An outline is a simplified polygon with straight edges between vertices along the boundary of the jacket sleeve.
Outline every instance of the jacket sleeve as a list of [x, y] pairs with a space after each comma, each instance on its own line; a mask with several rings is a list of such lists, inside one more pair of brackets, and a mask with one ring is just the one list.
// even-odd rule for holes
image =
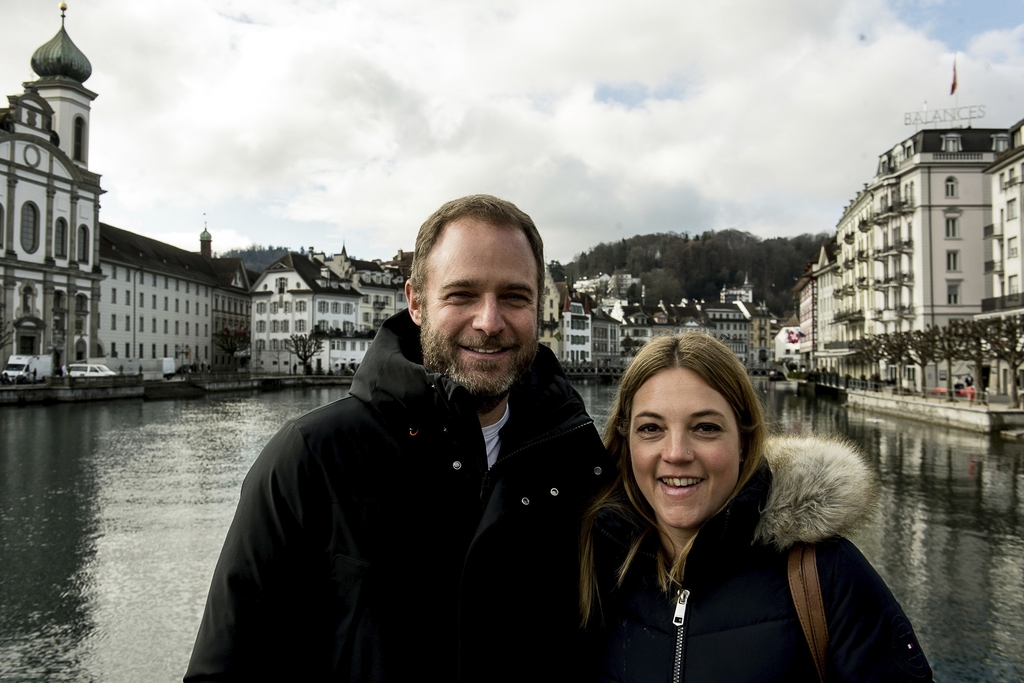
[[[275, 435], [258, 457], [243, 482], [240, 499], [215, 570], [205, 610], [187, 672], [185, 682], [267, 679], [290, 672], [284, 660], [285, 652], [294, 663], [312, 645], [305, 637], [314, 632], [316, 616], [301, 613], [304, 595], [316, 590], [316, 573], [309, 570], [317, 560], [313, 525], [330, 518], [321, 508], [330, 502], [318, 471], [300, 430], [290, 422]], [[304, 666], [316, 668], [317, 662], [307, 661]]]
[[819, 543], [818, 561], [826, 612], [828, 616], [829, 644], [826, 674], [828, 681], [904, 681], [917, 683], [932, 680], [932, 673], [909, 619], [882, 579], [853, 543], [845, 539], [836, 539]]

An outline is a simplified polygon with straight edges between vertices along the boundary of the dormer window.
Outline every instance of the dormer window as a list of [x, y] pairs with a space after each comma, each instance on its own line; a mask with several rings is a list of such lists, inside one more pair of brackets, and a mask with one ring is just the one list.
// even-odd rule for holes
[[993, 136], [993, 152], [1000, 153], [1006, 151], [1009, 147], [1009, 136], [1004, 133], [1000, 133]]
[[946, 134], [942, 136], [942, 152], [955, 153], [962, 151], [960, 134]]

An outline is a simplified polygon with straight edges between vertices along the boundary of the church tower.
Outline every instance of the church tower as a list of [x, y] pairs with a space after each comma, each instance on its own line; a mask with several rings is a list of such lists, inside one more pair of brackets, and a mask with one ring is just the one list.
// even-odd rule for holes
[[52, 130], [56, 133], [59, 146], [76, 165], [84, 169], [88, 169], [91, 101], [98, 96], [82, 84], [91, 76], [92, 68], [90, 62], [68, 35], [64, 26], [66, 5], [61, 3], [61, 28], [54, 37], [36, 50], [31, 59], [31, 68], [41, 78], [30, 84], [25, 84], [26, 90], [33, 90], [49, 103], [53, 110]]

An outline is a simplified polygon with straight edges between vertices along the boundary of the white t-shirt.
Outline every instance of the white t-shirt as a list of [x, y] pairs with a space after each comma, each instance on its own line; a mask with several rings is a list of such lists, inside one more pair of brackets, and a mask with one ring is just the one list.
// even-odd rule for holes
[[499, 454], [500, 448], [500, 437], [499, 433], [501, 429], [507, 422], [509, 418], [510, 412], [509, 404], [506, 402], [506, 409], [503, 415], [499, 421], [491, 425], [482, 428], [485, 444], [487, 461], [489, 470], [494, 465]]

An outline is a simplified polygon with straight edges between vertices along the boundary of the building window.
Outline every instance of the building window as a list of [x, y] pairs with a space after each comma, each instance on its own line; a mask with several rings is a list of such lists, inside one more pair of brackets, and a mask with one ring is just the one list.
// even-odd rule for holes
[[1011, 275], [1008, 279], [1008, 294], [1018, 294], [1020, 290], [1019, 289], [1019, 279], [1017, 275]]
[[343, 306], [343, 315], [351, 315], [353, 312], [353, 304], [346, 302]]
[[960, 238], [959, 223], [959, 219], [956, 217], [948, 217], [945, 219], [946, 233], [946, 238]]
[[73, 129], [73, 161], [84, 162], [85, 128], [85, 120], [80, 116], [75, 118]]
[[266, 321], [260, 320], [261, 321], [257, 321], [257, 332], [260, 333], [264, 333], [266, 330]]
[[168, 334], [168, 320], [164, 318], [163, 325], [163, 332], [164, 334]]
[[275, 281], [275, 288], [278, 294], [284, 294], [287, 288], [287, 278], [285, 277], [283, 278], [277, 278]]
[[89, 257], [90, 248], [89, 237], [89, 229], [85, 224], [79, 226], [78, 230], [76, 246], [77, 248], [77, 260], [82, 263], [89, 263]]
[[112, 330], [116, 330], [116, 321], [117, 317], [116, 314], [111, 314], [111, 325], [110, 329]]
[[67, 222], [62, 218], [58, 218], [55, 223], [54, 236], [54, 249], [55, 257], [60, 258], [67, 258], [67, 236], [68, 238]]
[[261, 315], [266, 313], [267, 307], [265, 302], [259, 302], [256, 306], [256, 313]]
[[112, 305], [117, 303], [117, 289], [112, 287], [111, 292], [111, 301]]
[[295, 331], [298, 333], [305, 333], [305, 320], [296, 320]]
[[320, 313], [325, 314], [329, 312], [329, 302], [325, 301], [317, 301], [317, 312]]
[[958, 250], [950, 250], [946, 252], [946, 261], [947, 271], [956, 272], [960, 272], [960, 255]]
[[295, 304], [295, 308], [296, 312], [301, 313], [306, 312], [306, 301], [297, 301]]
[[1018, 255], [1018, 237], [1012, 237], [1007, 239], [1007, 258], [1016, 258]]
[[954, 305], [960, 304], [960, 283], [947, 283], [947, 304]]
[[1012, 220], [1017, 218], [1017, 199], [1012, 199], [1007, 202], [1006, 211], [1006, 216], [1007, 220]]
[[39, 211], [35, 204], [31, 202], [27, 202], [22, 206], [21, 221], [21, 245], [26, 253], [33, 253], [38, 249], [39, 243]]
[[955, 177], [949, 176], [945, 181], [945, 197], [950, 198], [955, 198], [959, 195], [957, 193], [958, 187], [958, 183]]
[[282, 320], [281, 323], [281, 332], [284, 333], [289, 333], [289, 321], [287, 320]]

